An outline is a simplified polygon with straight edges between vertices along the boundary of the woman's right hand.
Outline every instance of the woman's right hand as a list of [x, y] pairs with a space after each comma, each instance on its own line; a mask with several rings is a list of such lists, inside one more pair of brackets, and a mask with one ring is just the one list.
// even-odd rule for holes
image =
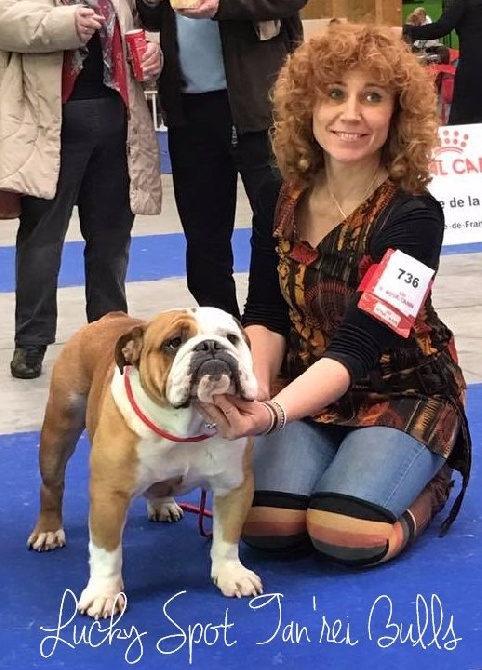
[[85, 45], [92, 37], [95, 31], [101, 28], [105, 20], [104, 16], [95, 13], [93, 9], [81, 6], [76, 10], [75, 17], [75, 25], [77, 33], [83, 45]]
[[218, 433], [228, 440], [233, 440], [240, 437], [264, 434], [273, 422], [271, 411], [264, 403], [256, 401], [247, 401], [230, 395], [214, 395], [212, 403], [198, 403], [197, 407], [206, 421], [215, 426]]

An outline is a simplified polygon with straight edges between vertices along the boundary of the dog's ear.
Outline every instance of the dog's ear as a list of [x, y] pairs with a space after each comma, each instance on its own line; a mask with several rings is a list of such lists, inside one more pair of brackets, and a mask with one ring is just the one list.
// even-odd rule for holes
[[142, 349], [145, 330], [145, 326], [141, 325], [138, 325], [133, 327], [130, 331], [121, 336], [116, 343], [115, 354], [115, 361], [122, 375], [125, 364], [126, 365], [135, 365], [140, 359], [140, 354]]
[[247, 345], [250, 350], [251, 348], [251, 342], [240, 320], [239, 321], [236, 317], [232, 317], [237, 324], [239, 328], [241, 334]]

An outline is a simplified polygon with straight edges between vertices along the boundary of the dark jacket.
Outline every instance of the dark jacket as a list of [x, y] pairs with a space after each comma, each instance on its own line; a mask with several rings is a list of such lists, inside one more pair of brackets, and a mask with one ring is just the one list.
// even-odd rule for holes
[[482, 0], [452, 0], [438, 20], [422, 26], [404, 25], [404, 35], [411, 40], [428, 39], [437, 39], [449, 33], [455, 28], [459, 41], [460, 57], [455, 76], [453, 100], [449, 118], [449, 124], [465, 124], [482, 122]]
[[[307, 0], [220, 0], [218, 12], [214, 18], [219, 24], [227, 83], [228, 94], [234, 125], [239, 133], [264, 131], [271, 125], [272, 119], [269, 91], [281, 66], [288, 55], [302, 39], [302, 26], [298, 11], [305, 5]], [[169, 126], [179, 126], [185, 122], [182, 104], [182, 75], [179, 64], [175, 15], [168, 0], [162, 0], [157, 7], [149, 7], [140, 0], [136, 0], [141, 20], [148, 30], [160, 32], [160, 42], [164, 57], [164, 65], [159, 82], [159, 92], [164, 121]], [[255, 31], [254, 22], [281, 18], [281, 29], [279, 35], [267, 41], [259, 41]]]

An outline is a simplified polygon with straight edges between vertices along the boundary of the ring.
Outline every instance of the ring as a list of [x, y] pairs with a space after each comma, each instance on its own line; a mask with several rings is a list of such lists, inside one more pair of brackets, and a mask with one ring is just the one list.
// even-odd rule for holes
[[217, 426], [218, 425], [214, 422], [205, 422], [205, 424], [204, 425], [206, 429], [211, 430], [216, 428]]

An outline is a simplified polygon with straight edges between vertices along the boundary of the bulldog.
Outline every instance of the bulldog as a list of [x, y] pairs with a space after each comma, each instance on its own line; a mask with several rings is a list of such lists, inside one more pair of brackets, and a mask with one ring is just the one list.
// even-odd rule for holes
[[177, 521], [183, 513], [172, 497], [202, 487], [213, 492], [213, 533], [211, 553], [211, 578], [225, 596], [251, 596], [262, 592], [261, 578], [241, 564], [238, 548], [242, 526], [252, 501], [253, 477], [250, 462], [252, 442], [245, 438], [229, 441], [217, 435], [215, 425], [207, 423], [196, 409], [196, 401], [210, 402], [214, 394], [235, 394], [250, 401], [256, 397], [257, 389], [249, 347], [241, 326], [232, 316], [216, 308], [166, 310], [146, 323], [117, 311], [85, 326], [66, 343], [54, 366], [40, 441], [40, 515], [27, 543], [29, 548], [42, 551], [63, 547], [66, 542], [62, 519], [62, 507], [66, 465], [85, 426], [92, 445], [90, 460], [90, 501], [89, 526], [90, 578], [79, 599], [79, 611], [96, 618], [110, 617], [126, 607], [122, 574], [122, 534], [130, 502], [138, 495], [146, 496], [149, 519], [157, 521]]

